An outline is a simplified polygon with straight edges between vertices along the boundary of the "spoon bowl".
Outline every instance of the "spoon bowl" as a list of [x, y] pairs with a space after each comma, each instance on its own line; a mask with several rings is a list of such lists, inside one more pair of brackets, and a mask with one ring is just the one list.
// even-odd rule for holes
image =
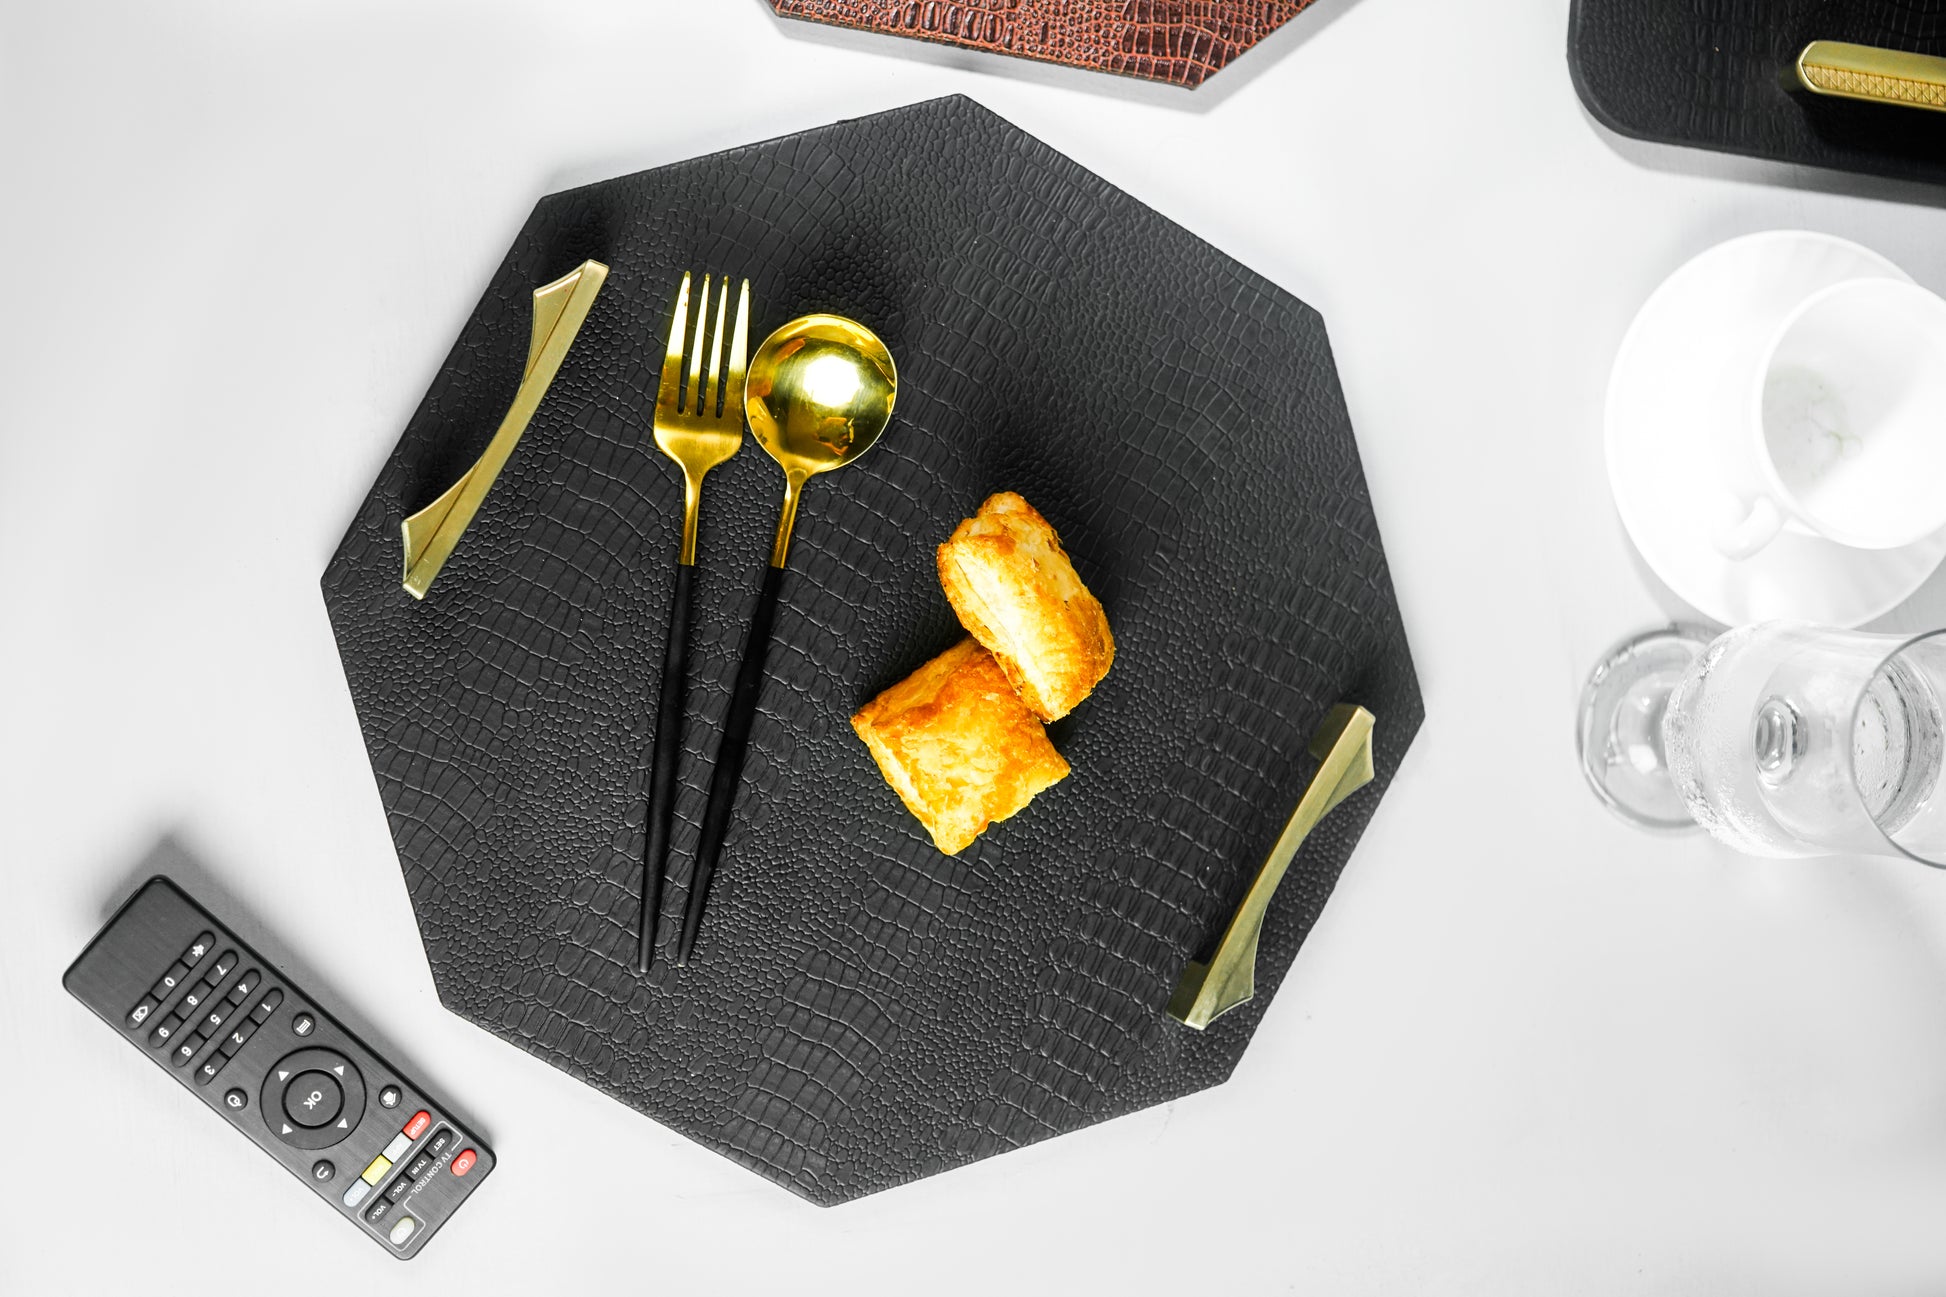
[[849, 464], [874, 445], [889, 423], [897, 388], [896, 368], [884, 343], [868, 328], [844, 317], [816, 313], [790, 321], [773, 332], [750, 359], [745, 391], [745, 412], [753, 435], [786, 473], [786, 492], [770, 566], [783, 567], [802, 485], [811, 477]]

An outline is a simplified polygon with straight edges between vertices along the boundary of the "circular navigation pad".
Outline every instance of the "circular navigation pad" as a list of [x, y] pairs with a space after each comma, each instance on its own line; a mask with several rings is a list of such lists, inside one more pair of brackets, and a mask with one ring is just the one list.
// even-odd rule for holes
[[365, 1083], [357, 1068], [342, 1055], [324, 1048], [306, 1048], [288, 1055], [273, 1065], [263, 1081], [259, 1109], [272, 1134], [293, 1147], [309, 1150], [326, 1148], [343, 1140], [359, 1125], [366, 1103]]

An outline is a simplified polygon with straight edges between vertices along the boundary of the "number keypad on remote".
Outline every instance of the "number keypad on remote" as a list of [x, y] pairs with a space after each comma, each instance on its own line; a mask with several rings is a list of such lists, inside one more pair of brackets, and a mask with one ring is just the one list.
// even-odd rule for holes
[[165, 877], [151, 878], [110, 920], [63, 978], [69, 991], [200, 1097], [393, 1255], [407, 1259], [417, 1252], [493, 1167], [493, 1154], [425, 1093], [329, 1016]]

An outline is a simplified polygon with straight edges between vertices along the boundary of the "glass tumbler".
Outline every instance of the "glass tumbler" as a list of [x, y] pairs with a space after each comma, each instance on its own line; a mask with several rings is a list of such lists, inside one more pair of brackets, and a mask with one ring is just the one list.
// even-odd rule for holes
[[1772, 622], [1730, 630], [1712, 639], [1697, 628], [1679, 625], [1632, 638], [1603, 659], [1584, 689], [1579, 728], [1582, 768], [1599, 796], [1622, 817], [1644, 827], [1670, 829], [1700, 825], [1729, 846], [1753, 855], [1892, 854], [1946, 866], [1946, 631], [1915, 636], [1847, 631], [1790, 622]]

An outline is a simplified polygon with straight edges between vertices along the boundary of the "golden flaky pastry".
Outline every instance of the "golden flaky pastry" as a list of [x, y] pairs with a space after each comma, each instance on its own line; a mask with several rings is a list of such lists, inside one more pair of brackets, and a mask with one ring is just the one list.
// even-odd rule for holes
[[1018, 494], [1003, 492], [987, 498], [974, 517], [963, 521], [938, 551], [938, 573], [951, 605], [967, 630], [991, 652], [1028, 707], [1046, 721], [1064, 716], [1088, 695], [1113, 664], [1115, 645], [1102, 606], [1082, 582], [1048, 522]]
[[1049, 742], [1041, 722], [1023, 705], [990, 653], [970, 638], [925, 664], [907, 678], [887, 689], [852, 717], [852, 725], [869, 748], [884, 776], [943, 852], [953, 855], [972, 843], [990, 823], [1014, 815], [1037, 794], [1069, 774], [1069, 766]]

